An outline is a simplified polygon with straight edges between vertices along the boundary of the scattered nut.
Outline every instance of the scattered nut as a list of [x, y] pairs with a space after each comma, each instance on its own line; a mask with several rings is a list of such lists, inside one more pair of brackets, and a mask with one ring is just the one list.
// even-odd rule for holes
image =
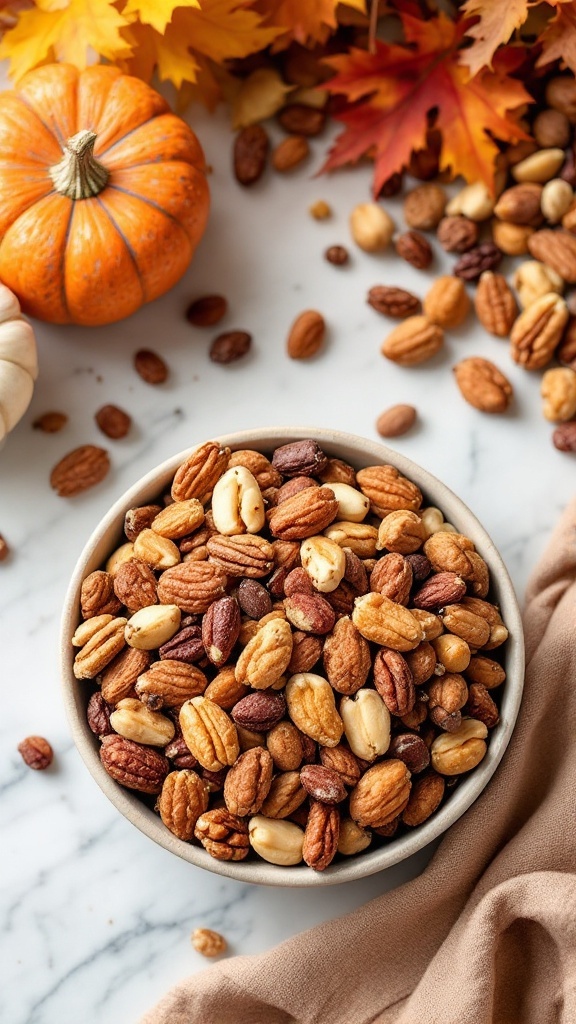
[[446, 206], [446, 196], [444, 190], [436, 184], [423, 184], [410, 191], [405, 197], [403, 210], [405, 220], [409, 227], [426, 231], [435, 229], [443, 217]]
[[340, 245], [334, 245], [326, 248], [324, 255], [326, 260], [330, 263], [336, 266], [342, 266], [349, 262], [349, 254], [347, 249]]
[[467, 316], [471, 306], [470, 300], [462, 280], [452, 276], [440, 276], [432, 285], [426, 295], [423, 304], [424, 312], [433, 323], [443, 328], [454, 328], [460, 325]]
[[206, 295], [195, 300], [188, 308], [186, 314], [187, 320], [194, 326], [203, 327], [216, 325], [225, 316], [228, 306], [227, 300], [223, 296], [217, 295]]
[[326, 201], [322, 200], [318, 200], [309, 207], [309, 212], [312, 217], [317, 220], [324, 220], [329, 218], [332, 214], [332, 209]]
[[550, 181], [561, 168], [565, 158], [564, 150], [559, 148], [551, 148], [549, 149], [541, 149], [527, 157], [512, 167], [512, 175], [517, 182], [529, 182], [544, 183]]
[[390, 286], [374, 286], [369, 290], [367, 298], [368, 304], [379, 313], [390, 317], [402, 319], [420, 312], [421, 303], [419, 299], [411, 293], [401, 288]]
[[385, 438], [392, 438], [402, 436], [412, 428], [417, 418], [417, 412], [414, 406], [406, 404], [398, 404], [388, 408], [381, 413], [376, 422], [376, 428], [378, 433]]
[[309, 156], [310, 148], [308, 141], [303, 135], [291, 135], [278, 144], [272, 154], [272, 164], [275, 170], [281, 173], [285, 173], [291, 171], [300, 165]]
[[383, 251], [390, 245], [394, 231], [394, 223], [388, 213], [380, 206], [375, 203], [364, 203], [356, 206], [350, 216], [350, 229], [353, 240], [363, 250], [370, 253]]
[[249, 187], [257, 182], [264, 172], [269, 150], [269, 138], [264, 128], [259, 124], [245, 126], [237, 135], [234, 143], [233, 156], [234, 173], [238, 183], [245, 187]]
[[453, 267], [453, 274], [467, 281], [475, 281], [487, 270], [493, 270], [501, 263], [502, 253], [493, 242], [484, 242], [464, 253]]
[[195, 950], [205, 957], [212, 958], [219, 956], [227, 951], [227, 943], [224, 937], [219, 933], [210, 929], [204, 928], [196, 928], [192, 934], [191, 940]]
[[522, 262], [513, 275], [513, 285], [517, 292], [522, 308], [525, 309], [543, 296], [552, 292], [562, 294], [564, 287], [564, 281], [552, 268], [536, 260]]
[[[462, 215], [474, 222], [480, 222], [488, 219], [494, 211], [494, 199], [484, 182], [477, 182], [466, 186], [449, 202], [446, 208], [446, 213], [450, 216]], [[462, 249], [453, 249], [447, 251], [467, 251]]]
[[566, 367], [560, 367], [547, 370], [543, 376], [541, 384], [541, 395], [544, 400], [543, 407], [543, 414], [546, 419], [552, 422], [562, 422], [571, 420], [576, 414], [576, 373], [573, 369]]
[[83, 445], [70, 452], [59, 461], [53, 469], [50, 476], [50, 484], [60, 497], [73, 497], [98, 484], [106, 477], [110, 468], [110, 459], [107, 451], [94, 445]]
[[109, 404], [100, 408], [95, 415], [96, 422], [100, 430], [108, 437], [112, 439], [120, 439], [126, 436], [130, 429], [131, 425], [131, 417], [125, 411], [114, 405]]
[[430, 265], [433, 259], [433, 251], [428, 241], [420, 232], [412, 230], [404, 233], [397, 237], [395, 244], [396, 251], [399, 256], [418, 269], [427, 269]]
[[0, 563], [1, 563], [7, 560], [10, 554], [10, 548], [4, 536], [0, 534]]
[[556, 428], [552, 437], [554, 446], [560, 451], [569, 452], [576, 452], [576, 422], [572, 421], [563, 424]]
[[35, 770], [45, 770], [50, 766], [53, 760], [53, 750], [49, 742], [44, 738], [40, 736], [29, 736], [18, 745], [18, 750], [27, 766]]
[[45, 433], [55, 433], [60, 431], [68, 423], [68, 416], [62, 412], [54, 411], [49, 411], [36, 418], [32, 424], [34, 429], [37, 429]]
[[286, 341], [287, 353], [291, 359], [305, 359], [310, 358], [318, 352], [324, 343], [326, 331], [326, 324], [322, 315], [314, 310], [308, 310], [301, 313], [292, 324]]
[[569, 183], [561, 179], [556, 178], [547, 182], [542, 190], [541, 201], [541, 210], [546, 220], [551, 224], [555, 224], [560, 222], [572, 203], [574, 196], [574, 192]]
[[221, 334], [212, 342], [209, 352], [209, 356], [213, 363], [228, 364], [244, 356], [250, 349], [252, 340], [252, 336], [247, 332], [239, 330], [235, 330]]
[[550, 108], [539, 111], [534, 121], [532, 128], [535, 139], [539, 146], [543, 148], [553, 148], [558, 147], [564, 149], [568, 146], [571, 136], [571, 127], [568, 117], [561, 111]]
[[147, 349], [141, 349], [136, 352], [134, 356], [134, 367], [141, 378], [148, 384], [155, 385], [163, 383], [167, 379], [168, 373], [168, 368], [165, 362], [158, 354], [151, 350]]
[[478, 243], [479, 233], [478, 225], [468, 217], [456, 215], [450, 215], [444, 217], [440, 222], [437, 229], [437, 237], [443, 249], [448, 252], [463, 253], [474, 247]]

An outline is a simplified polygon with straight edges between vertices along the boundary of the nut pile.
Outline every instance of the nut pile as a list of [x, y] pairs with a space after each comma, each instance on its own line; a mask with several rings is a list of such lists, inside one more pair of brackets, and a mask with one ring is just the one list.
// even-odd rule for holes
[[[463, 283], [477, 284], [474, 306], [479, 322], [492, 335], [510, 341], [510, 358], [527, 371], [544, 370], [541, 387], [543, 417], [558, 425], [551, 438], [560, 451], [576, 451], [576, 304], [573, 292], [564, 297], [565, 290], [576, 283], [576, 176], [574, 126], [576, 119], [576, 84], [572, 76], [557, 76], [548, 81], [545, 94], [546, 106], [537, 110], [532, 123], [525, 126], [535, 137], [503, 149], [497, 167], [494, 197], [482, 182], [467, 185], [449, 201], [442, 185], [430, 180], [438, 175], [438, 162], [431, 151], [422, 150], [423, 161], [413, 161], [409, 173], [425, 181], [405, 195], [402, 214], [409, 231], [398, 233], [390, 217], [378, 203], [360, 203], [350, 215], [350, 232], [355, 243], [366, 252], [380, 252], [393, 246], [399, 256], [419, 269], [429, 268], [435, 253], [423, 232], [435, 232], [441, 248], [457, 257], [452, 276], [438, 277], [421, 306], [419, 298], [395, 286], [375, 286], [367, 299], [376, 310], [403, 322], [384, 339], [382, 355], [408, 367], [431, 358], [443, 345], [444, 331], [462, 323], [471, 305]], [[456, 382], [464, 398], [482, 412], [505, 412], [513, 397], [512, 386], [500, 369], [489, 360], [473, 356], [454, 367]], [[507, 278], [498, 269], [506, 256], [524, 259]], [[403, 176], [398, 175], [381, 191], [384, 197], [401, 192]]]
[[183, 842], [199, 842], [216, 860], [243, 860], [252, 851], [270, 863], [324, 869], [337, 857], [354, 855], [422, 824], [437, 810], [451, 787], [482, 761], [499, 714], [493, 693], [506, 677], [497, 651], [509, 636], [496, 605], [490, 601], [489, 567], [470, 539], [458, 533], [437, 508], [424, 506], [420, 489], [388, 464], [359, 469], [325, 454], [313, 438], [278, 446], [270, 458], [252, 449], [231, 452], [214, 441], [201, 444], [176, 471], [169, 495], [125, 513], [125, 541], [110, 555], [105, 567], [86, 576], [81, 589], [82, 620], [73, 636], [75, 677], [93, 683], [87, 711], [89, 727], [101, 739], [100, 758], [107, 773], [120, 784], [152, 798], [165, 826]]

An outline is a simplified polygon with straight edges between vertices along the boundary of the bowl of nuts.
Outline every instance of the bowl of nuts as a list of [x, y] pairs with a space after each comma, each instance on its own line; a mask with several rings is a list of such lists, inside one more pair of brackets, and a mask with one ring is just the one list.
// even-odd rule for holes
[[245, 882], [292, 886], [340, 883], [375, 873], [415, 853], [453, 824], [477, 798], [498, 766], [513, 730], [523, 689], [523, 631], [517, 601], [503, 561], [482, 525], [455, 494], [425, 470], [385, 445], [336, 431], [276, 428], [247, 431], [208, 441], [171, 458], [138, 482], [114, 505], [92, 535], [78, 561], [66, 598], [61, 637], [64, 696], [75, 742], [91, 774], [118, 810], [151, 839], [191, 863]]

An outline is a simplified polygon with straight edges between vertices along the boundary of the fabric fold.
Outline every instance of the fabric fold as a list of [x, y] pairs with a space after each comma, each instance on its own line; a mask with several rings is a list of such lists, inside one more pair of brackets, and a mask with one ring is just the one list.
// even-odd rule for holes
[[348, 915], [311, 929], [258, 956], [231, 958], [175, 986], [140, 1024], [464, 1024], [574, 1024], [576, 1020], [576, 642], [576, 505], [574, 501], [564, 514], [528, 587], [525, 615], [527, 662], [524, 696], [516, 728], [499, 769], [479, 799], [447, 833], [421, 876]]

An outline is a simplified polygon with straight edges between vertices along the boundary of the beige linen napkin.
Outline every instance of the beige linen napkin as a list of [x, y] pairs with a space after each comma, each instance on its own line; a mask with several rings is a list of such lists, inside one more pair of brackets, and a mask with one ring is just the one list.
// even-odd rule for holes
[[372, 901], [351, 915], [309, 930], [263, 955], [231, 958], [179, 984], [143, 1019], [142, 1024], [401, 1024], [576, 1024], [576, 501], [566, 512], [528, 589], [525, 617], [527, 668], [525, 692], [518, 723], [504, 759], [486, 791], [446, 835], [429, 865], [417, 879]]

